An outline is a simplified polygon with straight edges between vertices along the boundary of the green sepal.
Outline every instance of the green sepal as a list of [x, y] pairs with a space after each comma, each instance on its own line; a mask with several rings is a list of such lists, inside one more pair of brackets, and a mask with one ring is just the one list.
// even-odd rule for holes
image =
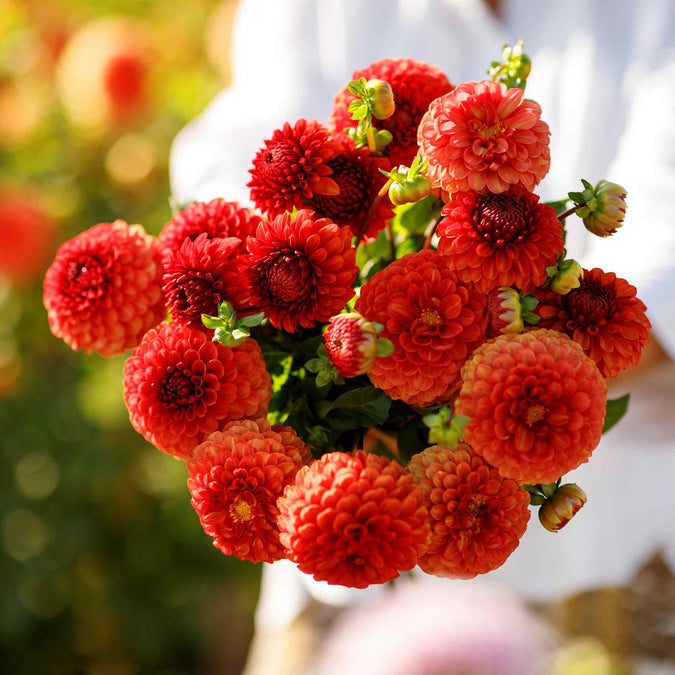
[[250, 336], [250, 331], [245, 328], [236, 328], [232, 330], [232, 338], [238, 342], [242, 341]]
[[251, 327], [257, 326], [261, 324], [265, 317], [264, 312], [260, 312], [246, 317], [241, 318], [238, 322], [240, 326]]
[[580, 192], [569, 192], [568, 195], [571, 200], [576, 204], [580, 204], [584, 202], [585, 200], [584, 195]]
[[225, 301], [219, 304], [218, 309], [218, 317], [225, 321], [229, 321], [232, 317], [234, 313], [234, 308], [230, 303]]
[[384, 326], [381, 324], [377, 322], [371, 322], [371, 323], [375, 329], [378, 334], [382, 332], [384, 330]]
[[524, 322], [528, 323], [530, 325], [537, 325], [540, 321], [541, 317], [531, 312], [523, 312], [522, 317]]
[[544, 504], [547, 500], [543, 495], [537, 494], [532, 494], [531, 492], [530, 497], [530, 505], [535, 506], [539, 506]]
[[606, 410], [605, 419], [602, 431], [603, 434], [608, 431], [620, 421], [627, 411], [630, 398], [630, 393], [616, 399], [608, 399], [606, 405]]
[[388, 357], [394, 353], [394, 344], [389, 340], [385, 338], [378, 338], [376, 357]]
[[532, 311], [538, 305], [538, 301], [534, 295], [527, 294], [522, 297], [521, 301], [521, 305], [523, 312], [527, 313]]
[[558, 485], [555, 481], [554, 483], [541, 485], [541, 490], [545, 496], [545, 497], [549, 498], [553, 496], [557, 490]]
[[323, 370], [317, 375], [316, 380], [316, 384], [317, 388], [320, 388], [326, 386], [332, 382], [333, 378], [329, 371]]
[[359, 98], [366, 98], [368, 94], [366, 86], [367, 85], [367, 81], [365, 77], [362, 77], [358, 80], [350, 81], [347, 85], [347, 89], [355, 96]]
[[218, 318], [211, 316], [207, 314], [202, 314], [201, 319], [204, 326], [209, 329], [214, 330], [218, 329], [222, 327], [222, 320]]

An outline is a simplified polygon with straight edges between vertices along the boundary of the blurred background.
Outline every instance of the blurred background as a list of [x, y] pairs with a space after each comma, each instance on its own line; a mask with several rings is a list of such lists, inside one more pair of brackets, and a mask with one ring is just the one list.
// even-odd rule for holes
[[246, 654], [258, 591], [259, 567], [225, 557], [210, 545], [189, 502], [185, 465], [157, 452], [132, 430], [122, 398], [122, 357], [108, 360], [75, 352], [50, 335], [42, 302], [42, 278], [59, 244], [91, 225], [121, 216], [156, 235], [171, 217], [167, 165], [171, 139], [228, 81], [229, 30], [235, 1], [191, 0], [177, 4], [154, 0], [0, 0], [0, 662], [3, 672], [28, 673], [240, 673]]

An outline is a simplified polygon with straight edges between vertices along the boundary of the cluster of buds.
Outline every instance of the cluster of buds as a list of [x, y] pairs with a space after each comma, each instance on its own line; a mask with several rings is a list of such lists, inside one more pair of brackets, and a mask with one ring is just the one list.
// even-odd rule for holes
[[564, 255], [556, 264], [546, 268], [546, 272], [549, 278], [550, 287], [553, 292], [559, 295], [566, 295], [572, 290], [579, 288], [583, 277], [583, 269], [579, 263], [572, 259], [564, 259]]
[[500, 287], [491, 291], [487, 295], [487, 309], [490, 333], [494, 336], [509, 333], [520, 333], [524, 328], [525, 324], [535, 325], [539, 322], [539, 318], [533, 311], [537, 304], [536, 298], [530, 294], [523, 295], [513, 288], [507, 287]]
[[349, 128], [345, 131], [359, 147], [367, 146], [372, 154], [380, 154], [393, 138], [389, 131], [375, 129], [372, 124], [373, 117], [379, 120], [385, 120], [391, 117], [395, 111], [395, 104], [393, 92], [389, 83], [380, 79], [374, 79], [367, 81], [363, 77], [358, 80], [350, 81], [347, 85], [347, 89], [356, 97], [351, 103], [348, 109], [354, 121], [358, 119], [359, 123], [356, 128]]
[[626, 211], [626, 190], [618, 184], [603, 180], [600, 181], [594, 186], [582, 178], [584, 190], [580, 192], [570, 192], [569, 197], [575, 203], [574, 212], [583, 219], [586, 229], [597, 236], [604, 237], [612, 235], [622, 226]]
[[516, 87], [524, 90], [527, 78], [531, 71], [531, 60], [523, 51], [523, 42], [520, 38], [514, 47], [503, 45], [501, 61], [493, 61], [490, 68], [487, 72], [492, 77], [493, 81], [498, 81], [504, 83], [508, 88], [512, 88]]
[[560, 478], [556, 483], [535, 486], [527, 485], [523, 487], [530, 493], [530, 504], [540, 506], [538, 515], [540, 522], [544, 528], [552, 532], [557, 532], [567, 524], [585, 504], [587, 500], [587, 495], [578, 485], [571, 483], [560, 485]]
[[221, 302], [218, 307], [218, 316], [211, 316], [206, 314], [202, 314], [202, 323], [206, 328], [214, 331], [213, 340], [219, 342], [225, 346], [230, 347], [236, 346], [244, 342], [250, 335], [250, 328], [260, 325], [265, 317], [263, 312], [258, 313], [242, 317], [238, 317], [232, 305], [228, 302]]
[[430, 445], [437, 445], [441, 447], [456, 449], [464, 432], [464, 429], [469, 421], [469, 417], [458, 415], [454, 415], [448, 406], [443, 406], [437, 413], [423, 416], [423, 422], [429, 429], [428, 440]]
[[423, 160], [418, 154], [413, 161], [410, 167], [402, 165], [388, 172], [381, 169], [379, 171], [389, 179], [389, 189], [388, 193], [391, 202], [397, 206], [416, 202], [429, 195], [431, 190], [431, 185], [429, 180], [423, 172], [427, 169], [427, 159]]

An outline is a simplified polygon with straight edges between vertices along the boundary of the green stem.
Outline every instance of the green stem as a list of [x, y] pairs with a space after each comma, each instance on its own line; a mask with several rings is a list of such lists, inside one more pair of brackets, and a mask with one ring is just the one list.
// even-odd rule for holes
[[388, 192], [389, 188], [393, 182], [393, 179], [389, 179], [382, 187], [376, 196], [371, 205], [364, 220], [356, 242], [356, 247], [360, 244], [367, 229], [369, 223], [377, 207], [384, 196]]

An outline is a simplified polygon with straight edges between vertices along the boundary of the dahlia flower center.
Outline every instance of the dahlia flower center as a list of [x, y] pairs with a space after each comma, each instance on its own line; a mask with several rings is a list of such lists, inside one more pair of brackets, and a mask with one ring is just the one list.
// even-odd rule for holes
[[196, 308], [204, 312], [211, 308], [216, 307], [223, 299], [220, 293], [223, 287], [222, 281], [214, 280], [212, 274], [206, 273], [204, 277], [194, 277], [180, 281], [180, 285], [176, 293], [176, 300], [175, 309], [180, 312], [187, 312], [193, 308]]
[[277, 302], [289, 304], [297, 302], [305, 297], [312, 286], [312, 268], [310, 262], [298, 251], [283, 251], [273, 261], [269, 261], [261, 277], [261, 284], [265, 292]]
[[161, 398], [166, 405], [173, 408], [187, 407], [193, 404], [203, 396], [202, 377], [185, 371], [177, 370], [168, 375], [161, 386]]
[[473, 225], [476, 232], [480, 234], [485, 241], [496, 247], [502, 247], [510, 243], [520, 243], [525, 237], [529, 230], [529, 213], [525, 203], [513, 195], [491, 194], [481, 198], [475, 210], [473, 218]]
[[455, 516], [455, 529], [461, 530], [460, 537], [466, 536], [464, 531], [471, 531], [475, 533], [480, 530], [482, 521], [487, 514], [487, 496], [479, 494], [469, 494], [459, 501], [457, 510]]
[[367, 206], [368, 196], [368, 178], [365, 171], [343, 156], [339, 156], [327, 163], [333, 172], [331, 177], [338, 185], [340, 190], [339, 194], [332, 196], [328, 195], [314, 194], [313, 203], [316, 210], [326, 216], [336, 218], [354, 217]]
[[[297, 149], [293, 144], [288, 141], [281, 140], [267, 147], [263, 154], [263, 160], [258, 167], [261, 177], [265, 178], [268, 177], [277, 178], [281, 177], [283, 171], [289, 163], [296, 163], [298, 159], [297, 154]], [[304, 187], [304, 179], [301, 185]]]
[[420, 313], [419, 321], [423, 324], [429, 326], [435, 326], [439, 324], [442, 320], [438, 312], [434, 310], [425, 309]]
[[229, 506], [229, 512], [233, 522], [240, 523], [246, 522], [254, 518], [254, 515], [251, 507], [245, 500], [237, 499]]
[[613, 313], [615, 308], [615, 298], [612, 289], [600, 285], [596, 283], [586, 283], [582, 282], [580, 288], [572, 290], [565, 296], [563, 301], [566, 307], [569, 318], [566, 328], [573, 330], [579, 327], [588, 327], [596, 332], [598, 328], [602, 327]]
[[85, 254], [68, 262], [66, 269], [66, 277], [70, 287], [74, 290], [76, 295], [84, 295], [89, 298], [95, 298], [105, 294], [110, 279], [107, 267], [98, 257], [91, 254]]
[[487, 125], [476, 120], [472, 126], [474, 131], [478, 137], [485, 141], [491, 141], [500, 136], [504, 130], [504, 126], [502, 122], [497, 122], [492, 125]]
[[534, 405], [528, 407], [525, 415], [525, 421], [528, 427], [532, 427], [533, 426], [543, 419], [548, 411], [544, 406], [540, 405]]

